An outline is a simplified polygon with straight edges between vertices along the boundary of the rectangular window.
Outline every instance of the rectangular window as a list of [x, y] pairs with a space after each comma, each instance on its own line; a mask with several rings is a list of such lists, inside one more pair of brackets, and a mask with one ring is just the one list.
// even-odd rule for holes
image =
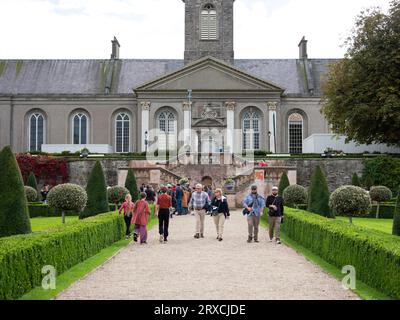
[[303, 151], [303, 126], [301, 122], [293, 122], [289, 123], [289, 150], [290, 154], [301, 154]]

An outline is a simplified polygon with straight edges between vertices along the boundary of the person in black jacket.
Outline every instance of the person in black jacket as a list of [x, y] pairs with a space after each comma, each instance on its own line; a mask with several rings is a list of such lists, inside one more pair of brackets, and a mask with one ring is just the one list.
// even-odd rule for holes
[[272, 195], [269, 196], [266, 201], [266, 207], [268, 208], [269, 216], [269, 232], [270, 242], [272, 242], [274, 237], [274, 231], [277, 244], [281, 244], [280, 235], [280, 230], [281, 224], [283, 220], [284, 214], [284, 202], [283, 198], [278, 195], [279, 190], [278, 187], [273, 187], [272, 191]]
[[227, 198], [222, 195], [222, 190], [220, 189], [216, 189], [214, 195], [215, 193], [215, 195], [212, 201], [211, 201], [212, 213], [217, 232], [217, 240], [222, 241], [223, 241], [223, 234], [224, 226], [226, 219], [229, 219], [230, 215], [229, 208], [227, 200]]

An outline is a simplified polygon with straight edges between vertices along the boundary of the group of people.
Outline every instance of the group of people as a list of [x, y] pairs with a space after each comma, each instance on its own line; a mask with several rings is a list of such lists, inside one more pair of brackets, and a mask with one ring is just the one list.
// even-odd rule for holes
[[[157, 194], [151, 186], [142, 185], [140, 195], [140, 199], [134, 204], [131, 195], [127, 195], [119, 210], [120, 215], [123, 211], [126, 225], [126, 238], [129, 239], [131, 225], [135, 226], [133, 237], [134, 241], [143, 244], [147, 243], [147, 226], [150, 215], [150, 209], [149, 204], [156, 204], [155, 214], [159, 222], [159, 239], [160, 243], [167, 243], [169, 235], [169, 226], [170, 220], [174, 214], [184, 215], [191, 211], [196, 219], [195, 233], [194, 238], [199, 239], [204, 238], [205, 222], [206, 215], [211, 215], [214, 221], [218, 241], [223, 241], [223, 235], [225, 223], [230, 217], [230, 212], [227, 199], [223, 194], [222, 188], [210, 193], [210, 189], [205, 189], [201, 184], [197, 184], [192, 191], [190, 187], [178, 185], [174, 186], [172, 185], [162, 186]], [[280, 229], [284, 216], [284, 205], [283, 198], [278, 195], [279, 191], [277, 187], [272, 188], [272, 194], [265, 199], [265, 198], [258, 193], [258, 187], [255, 185], [251, 187], [251, 193], [246, 196], [242, 203], [244, 208], [243, 215], [247, 217], [248, 229], [248, 243], [254, 242], [259, 243], [259, 228], [261, 217], [267, 207], [269, 226], [269, 239], [271, 243], [275, 239], [278, 244], [281, 244], [280, 235]]]

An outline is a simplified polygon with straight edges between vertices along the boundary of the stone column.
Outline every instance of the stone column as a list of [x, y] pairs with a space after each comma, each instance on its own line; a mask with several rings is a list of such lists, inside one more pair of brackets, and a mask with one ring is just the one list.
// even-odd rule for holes
[[235, 143], [234, 138], [235, 134], [234, 129], [235, 131], [235, 124], [234, 126], [235, 120], [235, 112], [236, 102], [226, 102], [225, 104], [227, 111], [227, 127], [226, 146], [228, 146], [231, 154], [235, 152], [234, 143]]
[[276, 102], [268, 102], [269, 116], [269, 130], [271, 133], [270, 141], [269, 142], [270, 148], [270, 152], [275, 153], [277, 153], [277, 140], [276, 142], [277, 136], [276, 137], [277, 131], [277, 107], [278, 103]]
[[192, 150], [192, 139], [191, 135], [192, 115], [192, 102], [186, 102], [183, 102], [184, 122], [184, 144], [186, 145], [190, 145]]
[[144, 152], [146, 151], [145, 138], [146, 131], [148, 133], [148, 137], [149, 139], [150, 111], [151, 102], [145, 101], [144, 101], [142, 102], [141, 103], [142, 117], [142, 121], [141, 147], [141, 151]]

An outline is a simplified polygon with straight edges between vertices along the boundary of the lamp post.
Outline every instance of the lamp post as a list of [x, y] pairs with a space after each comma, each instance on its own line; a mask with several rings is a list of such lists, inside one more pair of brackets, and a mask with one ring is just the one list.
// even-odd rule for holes
[[144, 139], [145, 145], [145, 151], [147, 154], [148, 148], [148, 133], [146, 130], [145, 135], [145, 141]]
[[271, 138], [272, 134], [270, 130], [268, 133], [269, 140], [270, 150], [270, 152], [272, 148], [271, 147]]

